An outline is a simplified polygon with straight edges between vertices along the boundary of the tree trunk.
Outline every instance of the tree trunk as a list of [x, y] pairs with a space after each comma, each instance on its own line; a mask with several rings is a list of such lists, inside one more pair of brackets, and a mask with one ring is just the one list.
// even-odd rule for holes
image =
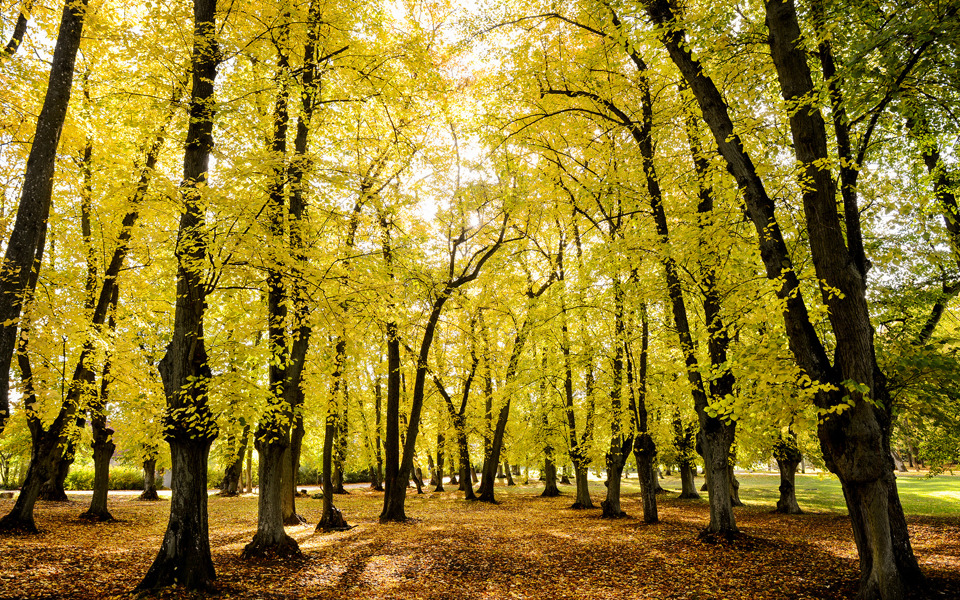
[[802, 512], [797, 501], [795, 491], [795, 477], [797, 468], [799, 461], [782, 460], [778, 458], [776, 462], [778, 466], [780, 474], [780, 497], [777, 503], [775, 512], [786, 514], [801, 514]]
[[419, 466], [415, 466], [411, 473], [411, 478], [413, 479], [418, 495], [422, 494], [424, 493], [423, 489], [424, 485], [421, 468]]
[[740, 485], [735, 475], [734, 466], [731, 462], [728, 466], [728, 477], [730, 482], [731, 498], [731, 505], [735, 507], [744, 506], [744, 504], [739, 497], [739, 489]]
[[259, 485], [257, 530], [252, 540], [243, 548], [242, 558], [264, 557], [271, 558], [300, 557], [301, 553], [297, 542], [285, 533], [283, 520], [281, 498], [282, 490], [282, 475], [284, 456], [288, 449], [287, 441], [275, 439], [282, 434], [273, 431], [273, 440], [268, 437], [269, 433], [259, 428], [255, 443], [259, 456]]
[[627, 360], [627, 380], [636, 433], [633, 442], [633, 450], [637, 466], [643, 506], [644, 523], [655, 523], [659, 521], [656, 496], [659, 485], [656, 467], [657, 448], [649, 432], [648, 413], [646, 406], [649, 345], [649, 327], [646, 304], [640, 305], [641, 332], [641, 350], [639, 358], [638, 373], [634, 380], [634, 362], [629, 343], [625, 341], [623, 343]]
[[582, 461], [574, 463], [575, 480], [576, 484], [576, 494], [575, 501], [571, 507], [574, 509], [590, 509], [594, 508], [589, 492], [588, 473], [588, 464]]
[[455, 421], [457, 431], [459, 454], [459, 464], [460, 468], [458, 490], [465, 492], [465, 499], [470, 500], [475, 500], [476, 496], [473, 486], [475, 482], [475, 476], [471, 463], [468, 443], [463, 415], [458, 415]]
[[[14, 30], [8, 43], [0, 53], [0, 58], [9, 58], [13, 56], [20, 46], [27, 28], [28, 20], [28, 16], [32, 7], [32, 0], [26, 0], [23, 5], [18, 16]], [[3, 426], [0, 426], [1, 431]]]
[[190, 590], [211, 589], [216, 576], [210, 553], [208, 530], [207, 495], [207, 468], [210, 440], [183, 438], [170, 438], [172, 465], [172, 496], [169, 522], [158, 555], [137, 590], [147, 590], [176, 585]]
[[144, 489], [139, 498], [141, 500], [159, 500], [156, 484], [156, 458], [146, 458], [143, 463], [144, 481]]
[[442, 431], [438, 431], [437, 438], [437, 448], [436, 475], [437, 481], [435, 489], [436, 492], [444, 492], [443, 481], [444, 477], [445, 457], [444, 449], [445, 437]]
[[[859, 210], [844, 191], [844, 208], [848, 218], [849, 237], [845, 238], [837, 210], [837, 200], [823, 117], [816, 105], [789, 113], [797, 161], [804, 166], [803, 204], [813, 262], [822, 285], [836, 347], [833, 364], [807, 312], [796, 273], [774, 213], [775, 203], [767, 194], [764, 185], [734, 128], [721, 93], [689, 51], [683, 27], [674, 26], [674, 15], [668, 0], [648, 0], [644, 3], [652, 20], [660, 29], [661, 40], [693, 91], [730, 170], [743, 192], [748, 214], [757, 229], [761, 253], [769, 278], [781, 282], [778, 296], [784, 300], [784, 319], [791, 349], [797, 361], [813, 380], [833, 384], [834, 390], [821, 390], [814, 399], [819, 409], [835, 413], [838, 406], [847, 404], [851, 408], [822, 419], [817, 430], [827, 467], [837, 474], [843, 486], [860, 558], [861, 574], [859, 599], [902, 599], [906, 588], [920, 584], [924, 580], [910, 545], [906, 523], [896, 490], [889, 453], [889, 404], [884, 377], [877, 367], [865, 290], [866, 264], [858, 229]], [[801, 34], [793, 1], [767, 1], [766, 15], [771, 53], [784, 99], [790, 107], [816, 95], [804, 48], [797, 44]], [[847, 389], [843, 382], [856, 381], [857, 389]]]
[[214, 84], [219, 56], [215, 22], [216, 0], [194, 0], [194, 22], [191, 79], [190, 118], [185, 142], [183, 178], [180, 188], [181, 208], [177, 249], [176, 299], [171, 339], [159, 366], [167, 407], [165, 433], [171, 448], [173, 475], [170, 520], [158, 555], [137, 590], [144, 591], [176, 584], [189, 589], [211, 588], [215, 575], [210, 553], [207, 522], [207, 462], [210, 445], [219, 433], [208, 403], [208, 386], [212, 374], [207, 361], [203, 324], [209, 286], [203, 267], [208, 261], [205, 227], [206, 212], [200, 188], [206, 184], [213, 139], [213, 123], [215, 112]]
[[375, 488], [378, 491], [383, 491], [383, 487], [382, 483], [384, 479], [383, 466], [382, 443], [382, 388], [379, 376], [376, 381], [375, 390], [375, 426], [376, 430], [375, 443], [376, 466], [377, 476], [376, 481], [378, 482]]
[[245, 476], [246, 481], [245, 486], [245, 493], [253, 493], [252, 463], [253, 445], [248, 443], [246, 459]]
[[483, 475], [477, 499], [481, 501], [496, 504], [494, 489], [494, 485], [496, 480], [496, 472], [500, 454], [502, 449], [504, 436], [510, 409], [511, 400], [507, 398], [498, 415], [496, 427], [493, 437], [489, 458], [485, 462]]
[[95, 419], [93, 427], [93, 440], [92, 444], [95, 473], [94, 486], [90, 507], [80, 517], [84, 519], [96, 521], [115, 521], [107, 507], [107, 503], [109, 480], [109, 464], [115, 450], [115, 445], [112, 441], [113, 430], [99, 424]]
[[894, 462], [895, 467], [897, 471], [903, 473], [907, 472], [907, 468], [903, 460], [898, 452], [893, 448], [891, 451], [891, 456]]
[[[380, 517], [380, 523], [405, 521], [404, 496], [406, 492], [408, 473], [401, 473], [400, 438], [400, 392], [401, 384], [400, 361], [400, 343], [398, 327], [396, 321], [389, 321], [385, 324], [387, 351], [387, 396], [385, 420], [384, 459], [384, 502]], [[382, 214], [380, 218], [382, 241], [382, 255], [393, 280], [393, 261], [389, 221]]]
[[228, 460], [224, 475], [220, 485], [220, 495], [230, 497], [239, 495], [242, 491], [241, 480], [243, 472], [243, 462], [246, 454], [249, 435], [249, 426], [244, 426], [241, 436], [239, 446]]
[[296, 513], [296, 504], [295, 506], [297, 479], [296, 475], [298, 470], [295, 461], [292, 448], [288, 446], [283, 453], [282, 462], [281, 485], [281, 512], [284, 525], [301, 525], [305, 523], [305, 519]]
[[682, 460], [678, 468], [680, 476], [682, 490], [679, 499], [692, 499], [699, 500], [700, 498], [695, 481], [696, 469], [690, 460]]
[[[606, 456], [607, 480], [605, 500], [601, 504], [603, 518], [620, 518], [628, 516], [620, 507], [620, 491], [622, 474], [633, 445], [633, 436], [624, 436], [621, 420], [622, 414], [622, 389], [624, 365], [625, 322], [624, 317], [624, 302], [622, 284], [619, 276], [615, 275], [611, 278], [614, 301], [614, 354], [612, 358], [612, 380], [610, 390], [611, 412], [611, 437], [610, 446]], [[618, 237], [617, 230], [611, 220], [610, 227], [610, 236], [615, 243]], [[631, 396], [634, 420], [636, 422], [636, 398]]]
[[557, 486], [557, 472], [556, 465], [553, 458], [554, 454], [554, 449], [549, 445], [545, 448], [544, 471], [545, 488], [541, 494], [542, 497], [555, 497], [561, 494]]
[[791, 430], [786, 437], [781, 435], [774, 447], [774, 457], [778, 465], [780, 476], [780, 495], [775, 512], [786, 514], [798, 514], [802, 513], [797, 501], [795, 491], [795, 477], [797, 468], [803, 459], [796, 442], [796, 436]]
[[[323, 508], [321, 518], [315, 530], [324, 532], [345, 530], [349, 528], [340, 510], [334, 506], [333, 497], [337, 490], [337, 486], [334, 481], [334, 456], [341, 415], [340, 407], [343, 372], [346, 359], [346, 340], [340, 336], [335, 346], [335, 364], [330, 399], [328, 403], [325, 423], [323, 453]], [[342, 488], [342, 479], [338, 487]]]
[[37, 533], [33, 512], [34, 506], [40, 495], [42, 486], [56, 472], [60, 459], [60, 435], [47, 435], [38, 421], [31, 419], [29, 423], [34, 436], [31, 459], [26, 476], [13, 508], [0, 522], [0, 530], [15, 532]]
[[513, 479], [511, 469], [509, 464], [507, 460], [503, 460], [503, 467], [507, 481], [507, 486], [515, 486], [516, 484]]
[[74, 2], [65, 2], [57, 35], [45, 97], [38, 119], [26, 166], [17, 214], [0, 268], [0, 433], [2, 433], [9, 417], [9, 372], [17, 342], [17, 332], [24, 300], [30, 297], [36, 285], [36, 279], [30, 276], [39, 266], [44, 249], [46, 226], [49, 217], [59, 142], [71, 95], [76, 56], [80, 45], [88, 0]]
[[637, 462], [638, 476], [640, 480], [641, 496], [643, 507], [644, 523], [655, 523], [659, 521], [656, 497], [658, 482], [655, 462], [656, 450], [654, 443], [649, 433], [645, 432], [636, 437], [634, 444], [634, 453]]
[[73, 442], [69, 442], [64, 454], [70, 454], [62, 457], [58, 462], [56, 469], [50, 478], [42, 485], [39, 499], [44, 501], [53, 502], [68, 502], [69, 500], [64, 489], [65, 481], [74, 460], [73, 453], [74, 453]]
[[628, 516], [620, 507], [620, 492], [623, 469], [633, 445], [633, 439], [631, 437], [622, 441], [622, 446], [607, 453], [607, 464], [606, 499], [601, 502], [602, 518], [623, 518]]

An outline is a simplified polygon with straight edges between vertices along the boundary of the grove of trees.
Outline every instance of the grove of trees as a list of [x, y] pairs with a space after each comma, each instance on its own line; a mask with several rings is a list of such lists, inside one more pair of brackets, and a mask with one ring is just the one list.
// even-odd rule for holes
[[[384, 494], [381, 522], [403, 521], [407, 487], [458, 485], [466, 498], [496, 503], [494, 481], [540, 474], [550, 497], [562, 475], [576, 480], [575, 508], [593, 508], [587, 482], [591, 470], [607, 477], [602, 516], [622, 517], [619, 481], [631, 467], [641, 478], [644, 523], [657, 522], [657, 469], [678, 468], [685, 497], [698, 497], [693, 476], [702, 464], [711, 508], [702, 536], [737, 541], [735, 465], [775, 460], [781, 472], [780, 512], [799, 513], [793, 478], [804, 457], [836, 474], [843, 488], [860, 562], [859, 598], [891, 600], [923, 583], [893, 474], [901, 459], [939, 469], [960, 453], [956, 299], [960, 291], [960, 219], [956, 183], [960, 104], [960, 4], [934, 1], [760, 0], [739, 3], [667, 0], [496, 0], [480, 3], [435, 0], [123, 3], [110, 0], [24, 0], [1, 5], [0, 29], [10, 40], [0, 55], [0, 240], [0, 455], [5, 483], [16, 451], [30, 454], [20, 493], [0, 528], [17, 535], [35, 532], [34, 503], [59, 497], [76, 456], [91, 454], [96, 472], [88, 519], [105, 520], [111, 461], [172, 471], [170, 521], [162, 546], [138, 589], [209, 587], [216, 576], [208, 542], [207, 487], [232, 495], [251, 485], [251, 453], [257, 454], [258, 525], [242, 556], [298, 556], [300, 550], [283, 525], [300, 522], [294, 492], [304, 464], [323, 474], [322, 532], [350, 526], [334, 501], [348, 475], [360, 473]], [[223, 481], [207, 481], [210, 464], [223, 465]]]

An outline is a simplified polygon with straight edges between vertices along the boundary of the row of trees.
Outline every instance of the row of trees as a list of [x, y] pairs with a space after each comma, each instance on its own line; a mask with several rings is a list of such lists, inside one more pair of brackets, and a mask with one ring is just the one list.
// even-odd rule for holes
[[[620, 517], [619, 481], [631, 453], [641, 475], [645, 522], [656, 522], [656, 464], [675, 462], [691, 495], [694, 455], [703, 457], [711, 508], [705, 534], [735, 537], [733, 461], [775, 455], [785, 483], [780, 510], [797, 510], [790, 486], [802, 451], [818, 453], [843, 486], [861, 559], [861, 598], [898, 598], [921, 578], [895, 488], [891, 442], [942, 464], [958, 436], [951, 300], [959, 293], [960, 229], [952, 174], [957, 16], [951, 5], [775, 1], [739, 6], [662, 1], [549, 3], [518, 1], [465, 10], [440, 2], [338, 4], [289, 0], [271, 6], [196, 0], [140, 7], [68, 1], [58, 25], [39, 1], [23, 5], [2, 59], [8, 97], [2, 108], [4, 189], [6, 243], [0, 287], [0, 381], [0, 428], [31, 431], [32, 460], [17, 503], [0, 528], [34, 530], [33, 507], [45, 484], [63, 480], [88, 419], [98, 482], [89, 516], [106, 519], [106, 473], [117, 443], [146, 462], [157, 459], [162, 438], [170, 445], [173, 497], [168, 533], [141, 589], [180, 584], [203, 589], [215, 578], [207, 541], [207, 463], [215, 439], [234, 489], [250, 438], [259, 456], [259, 526], [244, 555], [300, 553], [282, 525], [297, 520], [293, 489], [304, 443], [322, 439], [325, 531], [347, 526], [333, 498], [352, 426], [351, 457], [384, 479], [383, 522], [404, 520], [404, 497], [416, 464], [456, 462], [465, 497], [495, 502], [493, 483], [504, 458], [541, 465], [552, 494], [558, 464], [573, 463], [577, 506], [591, 506], [586, 470], [600, 463], [608, 474], [603, 516]], [[484, 463], [479, 494], [468, 482], [481, 437]]]

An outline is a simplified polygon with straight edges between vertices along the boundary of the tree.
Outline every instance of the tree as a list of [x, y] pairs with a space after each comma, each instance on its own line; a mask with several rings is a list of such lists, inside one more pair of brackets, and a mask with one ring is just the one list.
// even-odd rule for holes
[[842, 481], [861, 559], [860, 598], [901, 598], [907, 585], [923, 580], [913, 553], [897, 493], [889, 453], [889, 406], [884, 377], [877, 367], [873, 344], [873, 332], [866, 301], [866, 264], [863, 247], [855, 204], [845, 203], [849, 239], [843, 240], [840, 217], [836, 209], [836, 190], [829, 168], [826, 128], [819, 108], [803, 98], [814, 97], [814, 87], [808, 62], [797, 44], [801, 31], [793, 2], [766, 2], [766, 22], [769, 30], [771, 54], [784, 100], [792, 108], [789, 119], [798, 161], [805, 181], [803, 203], [813, 260], [836, 339], [836, 363], [831, 362], [822, 341], [812, 325], [770, 198], [729, 117], [728, 107], [716, 86], [683, 42], [685, 33], [666, 0], [648, 0], [644, 4], [651, 21], [659, 27], [671, 26], [658, 35], [697, 99], [703, 115], [730, 170], [743, 191], [748, 213], [757, 230], [761, 253], [769, 278], [783, 282], [777, 295], [785, 301], [784, 316], [791, 347], [799, 365], [814, 379], [824, 385], [814, 399], [825, 414], [818, 431], [827, 465]]
[[[38, 269], [42, 258], [46, 224], [49, 217], [54, 176], [56, 154], [71, 95], [75, 62], [81, 39], [88, 0], [64, 4], [44, 102], [38, 120], [33, 142], [28, 160], [15, 224], [8, 241], [0, 272], [0, 374], [0, 433], [9, 417], [9, 370], [17, 340], [18, 323], [24, 302], [35, 291], [30, 285], [32, 270]], [[12, 521], [5, 521], [4, 527], [30, 527], [30, 523], [16, 524]]]
[[172, 338], [159, 365], [167, 406], [165, 436], [170, 445], [172, 461], [172, 494], [170, 517], [161, 547], [155, 560], [137, 589], [146, 590], [177, 584], [190, 589], [208, 589], [216, 577], [210, 553], [207, 520], [207, 461], [210, 445], [219, 433], [207, 400], [208, 386], [211, 373], [207, 360], [203, 323], [209, 284], [204, 278], [207, 247], [204, 229], [204, 197], [213, 139], [213, 129], [215, 113], [214, 84], [220, 59], [215, 24], [216, 0], [194, 0], [194, 15], [190, 122], [185, 142], [183, 177], [180, 189], [183, 206], [180, 219], [176, 251], [177, 267], [177, 290]]

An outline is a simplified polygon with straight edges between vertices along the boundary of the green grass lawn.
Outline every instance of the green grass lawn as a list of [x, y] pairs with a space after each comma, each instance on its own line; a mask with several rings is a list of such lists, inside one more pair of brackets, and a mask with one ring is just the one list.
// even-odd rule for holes
[[[898, 490], [906, 514], [911, 515], [960, 517], [960, 475], [940, 475], [931, 478], [922, 473], [898, 473]], [[812, 512], [832, 512], [846, 514], [846, 507], [839, 481], [831, 474], [798, 474], [796, 478], [798, 502], [802, 510]], [[738, 473], [741, 500], [748, 505], [775, 507], [779, 496], [779, 474], [758, 472], [754, 473]], [[497, 487], [497, 494], [508, 493], [530, 493], [531, 489], [542, 485], [532, 481], [530, 486]], [[600, 480], [590, 480], [591, 494], [598, 505], [605, 495], [604, 483]], [[622, 494], [639, 494], [640, 489], [634, 475], [622, 483]], [[680, 492], [679, 477], [665, 477], [660, 484], [670, 492]], [[573, 486], [562, 485], [560, 490], [566, 495], [573, 495]], [[697, 476], [698, 489], [703, 483], [703, 476]], [[706, 502], [705, 491], [702, 502]]]
[[[941, 475], [931, 478], [915, 473], [900, 473], [897, 480], [899, 493], [905, 512], [910, 515], [941, 516], [960, 517], [960, 476]], [[797, 500], [803, 510], [847, 513], [840, 483], [832, 474], [797, 474]], [[745, 503], [775, 506], [779, 493], [779, 476], [775, 474], [758, 473], [737, 475], [740, 482], [740, 496]]]
[[[903, 509], [908, 515], [918, 515], [948, 517], [960, 517], [960, 475], [941, 475], [930, 477], [920, 473], [898, 473], [897, 484]], [[839, 482], [836, 477], [828, 473], [820, 474], [803, 474], [797, 473], [797, 501], [803, 511], [826, 511], [846, 514], [847, 508]], [[780, 476], [776, 473], [739, 473], [736, 478], [740, 481], [740, 499], [747, 504], [775, 507], [780, 496]], [[679, 489], [680, 482], [667, 477], [661, 485], [668, 489]], [[703, 479], [698, 477], [697, 484], [703, 484]]]

